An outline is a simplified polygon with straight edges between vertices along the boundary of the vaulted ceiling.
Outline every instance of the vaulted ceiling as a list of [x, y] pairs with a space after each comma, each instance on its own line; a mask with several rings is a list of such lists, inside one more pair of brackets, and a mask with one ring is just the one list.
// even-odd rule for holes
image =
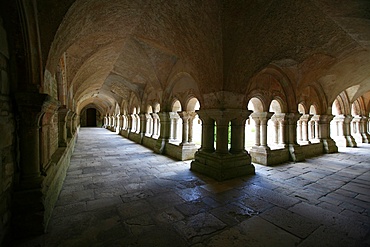
[[198, 84], [200, 92], [204, 94], [221, 91], [244, 92], [250, 79], [269, 64], [274, 64], [282, 68], [291, 75], [298, 90], [313, 81], [318, 82], [324, 91], [328, 102], [332, 102], [340, 92], [352, 87], [353, 100], [370, 90], [370, 2], [366, 0], [315, 0], [301, 1], [289, 0], [243, 1], [221, 0], [206, 1], [192, 0], [119, 0], [68, 0], [64, 1], [48, 0], [39, 0], [38, 5], [44, 67], [54, 75], [61, 56], [66, 56], [68, 86], [72, 89], [75, 101], [79, 107], [93, 103], [104, 109], [128, 99], [133, 94], [140, 98], [149, 90], [164, 91], [169, 85], [169, 81], [176, 73], [185, 71], [191, 75]]

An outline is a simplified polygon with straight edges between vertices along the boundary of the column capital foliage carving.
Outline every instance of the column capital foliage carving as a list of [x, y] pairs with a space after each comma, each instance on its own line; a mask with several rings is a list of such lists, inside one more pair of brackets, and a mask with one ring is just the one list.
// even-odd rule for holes
[[48, 94], [43, 94], [32, 92], [20, 92], [15, 95], [16, 101], [21, 119], [22, 123], [26, 124], [27, 126], [34, 127], [40, 127], [40, 122], [44, 114], [53, 115], [57, 111], [60, 106], [60, 102], [56, 100]]

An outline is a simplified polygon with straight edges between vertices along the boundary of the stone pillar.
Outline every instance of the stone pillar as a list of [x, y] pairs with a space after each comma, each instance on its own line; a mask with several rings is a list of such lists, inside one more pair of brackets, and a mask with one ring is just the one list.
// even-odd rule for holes
[[261, 149], [269, 150], [269, 148], [267, 145], [267, 122], [274, 114], [275, 113], [265, 112], [255, 112], [251, 114], [252, 119], [255, 121], [256, 125], [256, 142], [255, 147], [258, 147], [259, 149], [263, 148]]
[[154, 151], [161, 154], [165, 153], [165, 147], [168, 142], [169, 142], [170, 130], [170, 116], [169, 112], [158, 112], [160, 113], [156, 114], [159, 118], [160, 122], [160, 132], [155, 149]]
[[128, 115], [127, 116], [127, 134], [129, 134], [131, 132], [132, 128], [132, 118], [130, 114]]
[[285, 148], [286, 146], [287, 141], [286, 129], [286, 119], [287, 117], [285, 113], [275, 113], [273, 117], [275, 118], [278, 123], [278, 133], [277, 133], [279, 137], [279, 141], [278, 142], [279, 146]]
[[181, 145], [185, 145], [188, 144], [189, 140], [188, 138], [189, 136], [189, 124], [190, 114], [189, 116], [188, 112], [182, 111], [184, 112], [180, 112], [179, 115], [181, 118], [183, 122], [182, 123], [182, 140]]
[[19, 139], [19, 179], [14, 189], [12, 205], [14, 227], [14, 231], [22, 235], [40, 234], [44, 231], [45, 221], [45, 208], [49, 206], [44, 204], [47, 188], [44, 187], [44, 177], [41, 173], [41, 165], [40, 154], [42, 150], [40, 148], [40, 125], [43, 117], [46, 112], [51, 111], [55, 112], [60, 103], [49, 96], [45, 94], [41, 94], [34, 92], [18, 92], [15, 96], [19, 114], [19, 129], [18, 133]]
[[177, 141], [178, 137], [177, 136], [177, 128], [179, 116], [179, 114], [175, 112], [171, 112], [169, 113], [170, 115], [170, 141]]
[[119, 133], [123, 130], [124, 126], [124, 116], [122, 113], [119, 117], [119, 124], [120, 122], [119, 127]]
[[193, 122], [197, 114], [194, 112], [189, 112], [190, 117], [189, 120], [189, 134], [188, 141], [189, 143], [193, 143], [193, 124], [194, 126]]
[[152, 118], [150, 114], [147, 113], [145, 114], [146, 118], [146, 130], [145, 135], [147, 136], [151, 136], [152, 134], [152, 129], [153, 125], [152, 122]]
[[254, 119], [255, 125], [255, 146], [257, 146], [257, 147], [261, 145], [260, 142], [260, 136], [261, 138], [260, 129], [260, 121], [258, 117], [254, 117], [252, 116], [253, 121]]
[[301, 118], [301, 114], [297, 113], [290, 113], [286, 115], [287, 119], [288, 126], [287, 127], [288, 131], [287, 136], [288, 136], [287, 141], [289, 149], [290, 155], [290, 159], [295, 162], [302, 161], [305, 159], [304, 153], [300, 146], [297, 143], [297, 121]]
[[319, 115], [318, 123], [319, 127], [319, 134], [320, 142], [323, 143], [324, 151], [327, 153], [333, 153], [338, 152], [338, 148], [335, 143], [333, 139], [330, 136], [330, 122], [333, 118], [335, 116], [331, 115]]
[[351, 122], [352, 120], [352, 116], [348, 115], [337, 115], [332, 119], [336, 122], [337, 130], [338, 135], [335, 138], [336, 145], [343, 147], [357, 147], [357, 144], [355, 140], [351, 134], [350, 127]]
[[67, 138], [72, 138], [73, 136], [73, 117], [75, 114], [74, 112], [70, 111], [69, 111], [67, 115], [67, 123], [66, 121], [67, 129]]
[[77, 131], [79, 124], [78, 125], [79, 119], [79, 115], [75, 113], [72, 118], [72, 132], [74, 135]]
[[221, 116], [214, 117], [214, 118], [216, 122], [216, 148], [215, 152], [219, 154], [227, 154], [228, 152], [228, 137], [229, 123], [230, 119], [225, 117], [226, 116], [221, 115]]
[[67, 145], [67, 127], [66, 120], [67, 122], [67, 117], [69, 110], [65, 107], [67, 106], [62, 106], [64, 107], [59, 108], [58, 113], [58, 146], [61, 147], [66, 147]]
[[[239, 109], [223, 109], [221, 110], [215, 109], [198, 110], [197, 112], [203, 124], [202, 127], [202, 147], [195, 154], [195, 159], [191, 164], [191, 170], [193, 170], [207, 175], [221, 181], [224, 180], [249, 174], [254, 174], [254, 167], [251, 163], [250, 155], [244, 150], [244, 125], [245, 119], [249, 116], [250, 111]], [[231, 126], [232, 146], [229, 153], [228, 148], [228, 132], [229, 122], [231, 122]], [[214, 153], [214, 133], [215, 121], [216, 123], [216, 150]]]
[[367, 126], [368, 121], [368, 117], [365, 117], [363, 116], [360, 123], [361, 134], [363, 137], [364, 143], [370, 143], [370, 136], [368, 132], [368, 124]]
[[231, 120], [231, 144], [230, 153], [234, 154], [238, 154], [246, 152], [245, 147], [245, 123], [248, 118], [252, 112], [250, 111], [244, 111], [236, 118]]
[[144, 135], [145, 137], [146, 127], [146, 114], [144, 113], [140, 113], [140, 133], [141, 139], [140, 143], [144, 142], [143, 141]]
[[152, 136], [150, 137], [154, 138], [158, 138], [159, 137], [158, 132], [159, 123], [158, 125], [159, 119], [159, 117], [157, 113], [152, 113], [153, 125], [152, 132]]
[[303, 114], [300, 119], [302, 127], [302, 138], [301, 143], [304, 144], [310, 144], [309, 137], [308, 127], [309, 127], [308, 123], [310, 120], [312, 116], [308, 114]]
[[20, 165], [21, 175], [20, 182], [21, 184], [25, 182], [27, 183], [26, 187], [39, 187], [41, 182], [40, 163], [40, 141], [39, 139], [40, 135], [39, 131], [40, 127], [40, 122], [43, 115], [42, 106], [47, 99], [47, 95], [35, 93], [19, 93], [16, 98], [20, 114], [19, 125], [19, 131]]
[[120, 129], [121, 121], [120, 120], [121, 116], [122, 115], [118, 114], [116, 116], [116, 123], [115, 130], [116, 134], [119, 134], [120, 133]]
[[202, 121], [202, 133], [201, 146], [200, 151], [209, 153], [213, 153], [215, 151], [214, 146], [214, 134], [215, 120], [211, 118], [203, 111], [199, 111], [197, 112], [199, 117]]
[[273, 115], [271, 119], [273, 120], [274, 126], [274, 144], [277, 145], [279, 144], [279, 123], [275, 116], [275, 114]]
[[360, 115], [357, 115], [353, 117], [352, 123], [354, 124], [356, 132], [352, 134], [355, 134], [353, 135], [357, 143], [368, 143], [368, 138], [364, 131], [365, 127], [364, 124], [366, 121], [364, 117]]

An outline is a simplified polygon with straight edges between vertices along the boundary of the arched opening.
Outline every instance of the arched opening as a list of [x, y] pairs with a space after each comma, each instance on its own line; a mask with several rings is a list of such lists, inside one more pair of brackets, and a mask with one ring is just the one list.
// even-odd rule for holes
[[269, 108], [269, 112], [271, 112], [275, 114], [268, 120], [267, 125], [267, 142], [268, 146], [272, 149], [276, 149], [282, 147], [280, 146], [285, 144], [285, 140], [283, 128], [284, 128], [284, 120], [285, 114], [282, 114], [282, 108], [280, 102], [276, 100], [272, 100], [272, 101]]
[[83, 127], [95, 127], [102, 126], [103, 122], [102, 124], [103, 119], [101, 117], [100, 113], [97, 109], [93, 107], [89, 107], [82, 110], [80, 116], [80, 126]]
[[[245, 147], [248, 151], [249, 150], [256, 144], [256, 123], [253, 119], [253, 117], [251, 117], [246, 121], [245, 126]], [[248, 103], [248, 107], [247, 105], [248, 110], [255, 112], [263, 112], [263, 104], [261, 100], [257, 98], [252, 98]]]
[[175, 100], [172, 106], [172, 109], [170, 113], [170, 122], [171, 120], [170, 127], [170, 142], [178, 144], [181, 142], [182, 131], [182, 127], [183, 121], [179, 114], [182, 110], [181, 104], [179, 100]]
[[89, 127], [97, 127], [97, 117], [96, 119], [97, 112], [95, 108], [90, 108], [86, 110], [86, 126]]
[[191, 115], [192, 117], [190, 123], [190, 137], [191, 141], [197, 145], [201, 145], [202, 131], [202, 122], [198, 115], [197, 113], [196, 115], [196, 111], [200, 109], [200, 103], [197, 98], [192, 98], [188, 101], [187, 108], [186, 106], [187, 111], [192, 113]]

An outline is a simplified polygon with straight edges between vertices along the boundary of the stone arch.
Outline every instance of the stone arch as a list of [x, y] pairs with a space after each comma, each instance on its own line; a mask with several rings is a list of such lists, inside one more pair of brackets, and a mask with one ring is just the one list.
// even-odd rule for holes
[[186, 105], [186, 110], [188, 111], [195, 112], [195, 111], [200, 109], [200, 104], [199, 100], [195, 97], [191, 95], [187, 100]]
[[336, 105], [337, 108], [340, 113], [346, 115], [350, 115], [351, 113], [351, 106], [350, 101], [346, 92], [344, 91], [338, 95], [334, 101], [334, 102], [336, 101], [337, 102]]
[[[270, 64], [270, 65], [263, 69], [256, 75], [250, 80], [246, 95], [247, 101], [251, 98], [256, 97], [261, 97], [266, 107], [270, 105], [270, 102], [274, 99], [279, 99], [281, 104], [284, 102], [283, 106], [285, 112], [296, 112], [296, 99], [294, 89], [290, 79], [287, 75], [282, 69], [275, 65]], [[265, 107], [264, 109], [266, 112], [267, 110]], [[263, 95], [263, 97], [260, 96]]]
[[247, 105], [248, 110], [251, 110], [255, 112], [265, 112], [266, 110], [266, 105], [264, 104], [264, 100], [261, 100], [261, 97], [257, 97], [259, 96], [251, 98], [248, 102], [248, 107]]
[[309, 114], [314, 115], [318, 114], [317, 107], [315, 104], [311, 104], [309, 110]]
[[298, 109], [297, 109], [300, 114], [306, 114], [307, 110], [307, 108], [304, 103], [304, 102], [298, 104]]
[[320, 87], [314, 83], [311, 83], [311, 84], [305, 87], [301, 90], [299, 90], [299, 93], [297, 98], [299, 103], [306, 107], [311, 105], [315, 105], [317, 109], [316, 109], [318, 114], [322, 114], [326, 112], [327, 107], [328, 107], [325, 95], [321, 92]]
[[272, 100], [269, 105], [269, 112], [280, 113], [286, 112], [284, 105], [284, 103], [281, 98], [276, 98]]
[[171, 111], [174, 112], [178, 112], [182, 110], [182, 108], [181, 103], [178, 99], [174, 98], [171, 105]]
[[[365, 102], [363, 97], [360, 97], [356, 99], [352, 104], [352, 111], [354, 114], [351, 115], [359, 115], [366, 116], [366, 107]], [[355, 107], [355, 114], [353, 111]]]
[[170, 81], [168, 89], [167, 88], [169, 97], [176, 98], [180, 101], [182, 105], [182, 109], [186, 109], [187, 99], [188, 101], [189, 97], [194, 97], [201, 101], [201, 95], [199, 91], [198, 84], [196, 81], [189, 73], [185, 72], [180, 72], [176, 74], [168, 81]]

